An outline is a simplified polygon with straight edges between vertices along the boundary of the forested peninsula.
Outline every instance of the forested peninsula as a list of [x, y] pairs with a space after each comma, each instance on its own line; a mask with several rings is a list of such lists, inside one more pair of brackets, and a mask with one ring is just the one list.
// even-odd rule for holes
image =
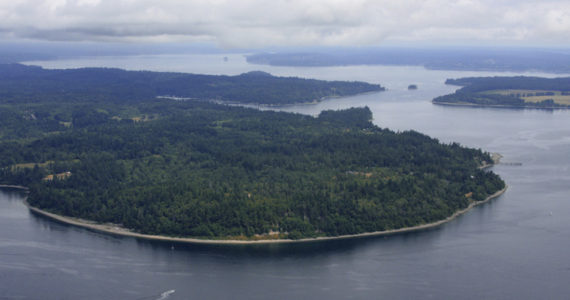
[[454, 93], [433, 99], [433, 103], [444, 105], [475, 106], [483, 106], [517, 108], [538, 108], [549, 109], [570, 108], [570, 77], [560, 78], [547, 78], [518, 76], [516, 77], [473, 77], [457, 79], [448, 79], [445, 84], [457, 85], [463, 87]]
[[[101, 78], [83, 79], [85, 90], [74, 92], [77, 76], [62, 77], [56, 82], [47, 81], [41, 73], [36, 80], [28, 74], [19, 78], [18, 72], [4, 72], [20, 90], [13, 89], [0, 97], [0, 184], [25, 186], [29, 188], [28, 201], [31, 206], [60, 215], [119, 225], [135, 232], [154, 235], [220, 240], [296, 239], [337, 236], [404, 228], [443, 220], [504, 188], [504, 182], [495, 174], [480, 167], [492, 162], [488, 153], [454, 144], [445, 144], [415, 131], [395, 132], [374, 126], [369, 108], [354, 108], [341, 111], [324, 111], [317, 117], [223, 105], [205, 101], [178, 101], [153, 97], [130, 95], [126, 88], [123, 101], [119, 94], [99, 92]], [[127, 77], [122, 82], [132, 82], [140, 73], [111, 70]], [[302, 82], [298, 91], [312, 91]], [[42, 86], [47, 90], [45, 99], [37, 86]], [[295, 82], [288, 82], [288, 89], [295, 89]], [[247, 99], [248, 89], [243, 89], [243, 99]], [[118, 81], [113, 91], [121, 90]], [[29, 67], [11, 66], [21, 70]]]
[[107, 68], [88, 68], [52, 70], [39, 67], [16, 64], [0, 64], [0, 95], [3, 103], [36, 102], [44, 102], [52, 100], [71, 99], [75, 102], [114, 102], [123, 103], [163, 97], [200, 100], [212, 100], [228, 103], [251, 103], [271, 105], [281, 105], [319, 101], [327, 97], [339, 97], [385, 90], [381, 85], [361, 82], [329, 81], [291, 77], [277, 77], [265, 72], [254, 71], [235, 76], [190, 74], [182, 73], [139, 71], [129, 71]]

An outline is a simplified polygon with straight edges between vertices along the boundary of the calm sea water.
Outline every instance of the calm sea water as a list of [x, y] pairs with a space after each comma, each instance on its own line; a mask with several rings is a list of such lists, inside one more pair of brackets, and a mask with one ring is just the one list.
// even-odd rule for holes
[[[509, 184], [509, 190], [502, 197], [475, 209], [448, 224], [427, 231], [383, 237], [292, 245], [244, 246], [206, 246], [165, 243], [110, 236], [54, 222], [30, 213], [22, 203], [23, 194], [15, 191], [0, 191], [0, 299], [339, 299], [419, 299], [568, 299], [570, 289], [570, 111], [556, 111], [470, 108], [456, 108], [431, 105], [430, 101], [433, 97], [451, 92], [456, 88], [442, 84], [446, 78], [494, 75], [496, 73], [432, 71], [417, 67], [391, 67], [369, 66], [323, 68], [285, 68], [247, 65], [241, 56], [231, 55], [227, 63], [217, 56], [142, 56], [122, 58], [112, 57], [33, 63], [53, 68], [66, 67], [99, 66], [215, 74], [234, 74], [254, 70], [264, 70], [276, 75], [312, 77], [326, 79], [361, 80], [380, 83], [389, 89], [385, 92], [325, 101], [319, 104], [282, 107], [281, 110], [315, 115], [322, 110], [366, 105], [371, 108], [377, 125], [400, 131], [417, 130], [447, 142], [457, 141], [464, 145], [504, 154], [503, 162], [522, 162], [522, 166], [498, 165], [493, 168]], [[419, 85], [419, 90], [409, 91], [405, 88], [411, 83]]]

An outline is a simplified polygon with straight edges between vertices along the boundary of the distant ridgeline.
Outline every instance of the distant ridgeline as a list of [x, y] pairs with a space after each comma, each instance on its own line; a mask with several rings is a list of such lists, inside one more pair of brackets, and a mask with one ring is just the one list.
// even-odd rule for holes
[[64, 99], [69, 102], [90, 102], [115, 100], [122, 103], [155, 98], [159, 96], [167, 96], [238, 103], [250, 103], [278, 105], [318, 101], [326, 97], [346, 96], [369, 92], [385, 90], [380, 85], [361, 82], [327, 81], [289, 77], [276, 77], [264, 72], [256, 71], [234, 76], [223, 76], [141, 71], [130, 71], [106, 68], [90, 68], [55, 70], [42, 69], [38, 67], [15, 64], [0, 65], [0, 103], [41, 102]]
[[[128, 92], [139, 93], [135, 88], [146, 84], [142, 77], [148, 76], [150, 83], [157, 78], [183, 75], [170, 73], [130, 72], [110, 70], [53, 71], [53, 77], [45, 75], [41, 69], [36, 69], [37, 82], [25, 67], [14, 66], [15, 72], [4, 71], [3, 78], [10, 78], [21, 90], [9, 89], [9, 97], [0, 96], [0, 183], [29, 186], [28, 202], [33, 206], [63, 215], [119, 224], [142, 233], [214, 239], [246, 239], [297, 238], [351, 234], [407, 227], [441, 220], [504, 187], [504, 182], [495, 174], [478, 168], [483, 164], [492, 162], [490, 156], [480, 150], [465, 148], [455, 144], [446, 145], [415, 131], [397, 133], [374, 126], [369, 108], [354, 108], [342, 111], [324, 111], [318, 117], [229, 106], [203, 101], [178, 101], [148, 97], [138, 101]], [[91, 71], [114, 74], [111, 79], [99, 79], [111, 85], [110, 92], [97, 93], [104, 85], [83, 91], [68, 85], [63, 92], [61, 83], [53, 78], [65, 77], [80, 83], [82, 71], [93, 81]], [[52, 97], [44, 104], [40, 86]], [[75, 102], [79, 93], [94, 101]], [[122, 101], [114, 91], [122, 91], [128, 100]], [[250, 99], [247, 95], [248, 89], [244, 89], [241, 96]], [[70, 98], [65, 97], [68, 88], [72, 90]], [[22, 103], [14, 100], [37, 99]], [[199, 78], [213, 78], [209, 76], [190, 75]], [[305, 81], [319, 85], [320, 81]], [[278, 86], [277, 91], [288, 90]]]
[[477, 106], [490, 106], [524, 108], [570, 108], [570, 77], [562, 78], [545, 78], [517, 76], [519, 77], [475, 77], [456, 79], [447, 79], [446, 84], [458, 85], [463, 87], [452, 94], [438, 97], [432, 100], [436, 104], [454, 105]]
[[537, 70], [558, 73], [570, 73], [570, 53], [567, 49], [563, 50], [557, 49], [541, 49], [509, 48], [503, 49], [481, 48], [425, 49], [418, 49], [391, 47], [378, 47], [380, 48], [342, 49], [327, 48], [312, 52], [293, 52], [259, 53], [251, 54], [246, 57], [248, 63], [281, 66], [307, 66], [312, 67], [358, 65], [400, 65], [407, 66], [411, 65], [422, 66], [428, 69], [443, 70], [507, 71], [514, 71]]

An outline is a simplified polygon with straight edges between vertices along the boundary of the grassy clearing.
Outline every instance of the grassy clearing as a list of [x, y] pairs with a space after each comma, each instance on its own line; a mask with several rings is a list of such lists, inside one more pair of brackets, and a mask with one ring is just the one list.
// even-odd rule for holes
[[41, 168], [45, 168], [46, 167], [50, 164], [54, 163], [54, 161], [45, 161], [47, 162], [39, 163], [25, 163], [15, 164], [11, 166], [11, 170], [20, 169], [33, 169], [36, 165]]
[[156, 115], [152, 115], [144, 114], [144, 115], [132, 117], [131, 120], [132, 120], [136, 122], [145, 122], [155, 120], [159, 117]]
[[552, 96], [542, 96], [528, 97], [524, 97], [525, 102], [540, 102], [546, 100], [551, 99], [556, 103], [566, 105], [570, 105], [570, 95], [556, 95]]
[[504, 89], [500, 90], [490, 90], [482, 92], [480, 93], [485, 94], [499, 94], [503, 95], [518, 94], [532, 94], [539, 93], [552, 92], [556, 92], [558, 91], [542, 90], [537, 90], [517, 89]]
[[[10, 168], [13, 172], [14, 171], [18, 169], [33, 169], [36, 165], [40, 168], [46, 168], [50, 166], [48, 165], [55, 163], [55, 161], [49, 161], [38, 163], [23, 163], [11, 165]], [[79, 159], [73, 159], [75, 160], [65, 161], [66, 162], [76, 163], [80, 161]]]
[[[522, 99], [530, 103], [535, 103], [551, 99], [556, 103], [563, 105], [570, 105], [570, 95], [563, 95], [561, 91], [547, 90], [537, 90], [509, 89], [504, 90], [493, 90], [482, 92], [482, 94], [492, 94], [509, 95], [517, 97]], [[543, 95], [547, 93], [550, 95]]]
[[131, 120], [135, 122], [145, 122], [154, 120], [158, 119], [158, 115], [157, 114], [153, 114], [147, 115], [149, 114], [145, 114], [143, 115], [129, 116], [123, 117], [119, 116], [115, 116], [111, 117], [111, 119], [119, 121], [126, 119], [127, 120]]

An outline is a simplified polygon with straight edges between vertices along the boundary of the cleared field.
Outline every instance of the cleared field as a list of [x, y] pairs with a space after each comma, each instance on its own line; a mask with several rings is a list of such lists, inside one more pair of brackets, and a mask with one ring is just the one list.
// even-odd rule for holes
[[[10, 166], [11, 170], [22, 169], [33, 169], [36, 165], [40, 168], [46, 168], [51, 164], [55, 163], [55, 161], [50, 161], [52, 160], [40, 163], [25, 163], [15, 164]], [[68, 162], [75, 163], [81, 161], [78, 159], [73, 159], [75, 160], [66, 161], [64, 162]]]
[[19, 168], [22, 169], [32, 169], [37, 165], [38, 167], [43, 168], [47, 167], [50, 164], [55, 162], [53, 161], [45, 161], [47, 162], [39, 163], [27, 163], [15, 164], [11, 166], [11, 169], [14, 170]]
[[556, 103], [564, 105], [570, 105], [570, 95], [560, 95], [556, 96], [546, 96], [526, 97], [522, 98], [527, 102], [539, 102], [545, 100], [551, 99]]
[[110, 118], [114, 120], [120, 121], [125, 119], [134, 121], [135, 122], [144, 122], [154, 120], [158, 118], [158, 115], [154, 114], [148, 115], [149, 114], [145, 114], [141, 115], [137, 115], [129, 117], [126, 117], [114, 116]]
[[505, 90], [492, 90], [483, 92], [483, 94], [492, 94], [509, 95], [517, 97], [525, 100], [525, 102], [534, 102], [532, 103], [540, 102], [545, 100], [552, 99], [556, 103], [563, 105], [570, 105], [570, 95], [563, 95], [561, 91], [547, 90], [520, 90], [509, 89]]

